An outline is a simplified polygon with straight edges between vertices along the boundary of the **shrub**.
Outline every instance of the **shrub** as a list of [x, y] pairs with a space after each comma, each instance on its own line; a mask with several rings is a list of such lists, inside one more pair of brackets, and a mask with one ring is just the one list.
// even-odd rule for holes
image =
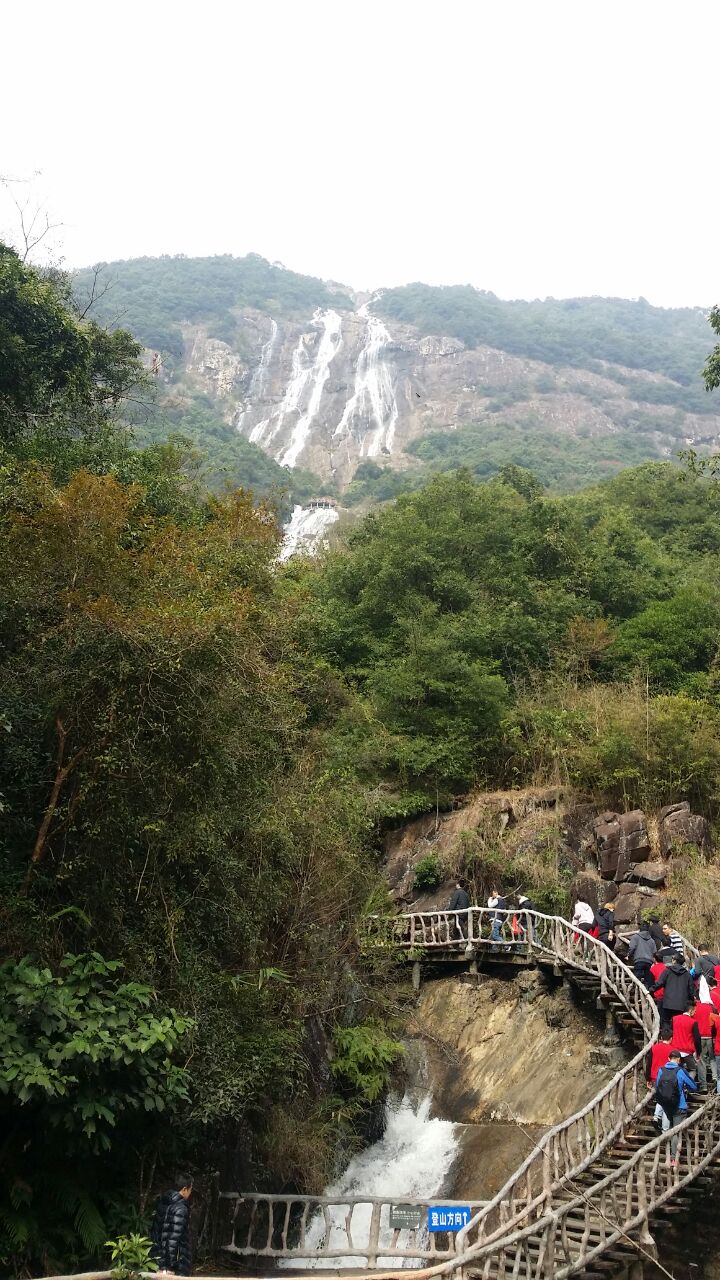
[[414, 881], [414, 888], [418, 890], [431, 890], [441, 884], [444, 877], [444, 871], [437, 855], [430, 853], [418, 861], [415, 868]]

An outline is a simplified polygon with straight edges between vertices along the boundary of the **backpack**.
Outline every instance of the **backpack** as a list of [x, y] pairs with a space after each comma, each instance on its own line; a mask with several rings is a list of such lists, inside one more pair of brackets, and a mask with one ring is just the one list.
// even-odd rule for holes
[[656, 1085], [656, 1098], [663, 1108], [674, 1112], [680, 1104], [680, 1088], [678, 1080], [678, 1068], [672, 1068], [668, 1069], [667, 1064], [662, 1070]]

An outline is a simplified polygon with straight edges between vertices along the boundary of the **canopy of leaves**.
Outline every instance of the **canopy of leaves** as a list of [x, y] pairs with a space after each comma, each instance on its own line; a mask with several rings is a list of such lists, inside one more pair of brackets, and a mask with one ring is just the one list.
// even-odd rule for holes
[[[93, 313], [100, 322], [112, 326], [119, 324], [128, 328], [146, 347], [178, 357], [183, 355], [182, 324], [210, 324], [211, 335], [232, 342], [239, 332], [234, 309], [255, 308], [277, 315], [311, 314], [316, 307], [349, 308], [352, 304], [349, 294], [340, 288], [331, 290], [319, 279], [298, 274], [266, 261], [256, 253], [239, 258], [224, 254], [207, 258], [191, 258], [183, 255], [141, 258], [102, 264], [103, 289], [108, 282], [111, 286], [96, 302]], [[85, 269], [74, 274], [74, 290], [82, 305], [91, 292], [95, 277], [93, 269]]]
[[630, 369], [647, 369], [663, 375], [674, 385], [657, 386], [658, 399], [663, 403], [674, 403], [699, 413], [715, 411], [701, 390], [700, 375], [708, 347], [705, 313], [701, 308], [666, 309], [652, 306], [646, 301], [591, 297], [560, 300], [508, 301], [497, 298], [494, 294], [468, 286], [431, 287], [420, 283], [384, 291], [374, 306], [383, 315], [418, 327], [423, 333], [450, 335], [471, 347], [485, 344], [514, 354], [554, 364], [593, 369], [614, 376], [604, 362]]
[[53, 272], [41, 272], [21, 261], [15, 251], [0, 243], [0, 443], [40, 432], [89, 433], [103, 425], [129, 390], [143, 381], [139, 344], [121, 328], [111, 333], [80, 317], [64, 278]]

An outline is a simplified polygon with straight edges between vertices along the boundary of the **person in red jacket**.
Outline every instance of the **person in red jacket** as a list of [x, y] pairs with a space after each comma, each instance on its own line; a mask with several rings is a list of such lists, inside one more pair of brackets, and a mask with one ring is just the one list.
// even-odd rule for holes
[[[662, 961], [656, 960], [650, 967], [650, 974], [654, 984], [661, 976], [665, 972], [666, 966]], [[653, 994], [658, 1006], [661, 1007], [664, 991], [664, 987], [659, 987]]]
[[698, 1077], [702, 1092], [707, 1092], [709, 1077], [716, 1081], [717, 1075], [717, 1069], [714, 1055], [712, 1017], [714, 1010], [714, 1005], [697, 1001], [695, 1007], [695, 1015], [700, 1036], [701, 1048], [699, 1063], [703, 1063], [704, 1071], [704, 1084], [700, 1071]]
[[684, 1070], [698, 1080], [699, 1087], [703, 1088], [703, 1077], [706, 1085], [705, 1065], [701, 1058], [701, 1041], [698, 1023], [695, 1016], [695, 1002], [691, 1002], [688, 1012], [676, 1014], [672, 1019], [672, 1050], [678, 1049], [682, 1055], [682, 1060], [681, 1064]]
[[[654, 1088], [659, 1070], [667, 1063], [672, 1046], [672, 1032], [667, 1028], [661, 1032], [660, 1038], [651, 1048], [647, 1056], [646, 1065], [646, 1076], [647, 1086], [649, 1090]], [[656, 1120], [659, 1125], [661, 1118], [658, 1107], [656, 1107]]]
[[[710, 1018], [714, 1034], [714, 1048], [716, 1068], [716, 1090], [720, 1095], [720, 1015], [713, 1010], [711, 1010]], [[714, 992], [718, 988], [712, 988]]]

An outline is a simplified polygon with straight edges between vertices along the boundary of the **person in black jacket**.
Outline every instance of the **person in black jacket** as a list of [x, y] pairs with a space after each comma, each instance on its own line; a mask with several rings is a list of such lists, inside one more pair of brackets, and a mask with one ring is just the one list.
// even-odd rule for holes
[[470, 905], [470, 900], [468, 894], [459, 881], [456, 882], [454, 891], [450, 899], [447, 911], [466, 910]]
[[[459, 881], [457, 881], [452, 895], [448, 904], [447, 911], [466, 911], [470, 905], [470, 899], [468, 894]], [[465, 935], [463, 932], [460, 921], [460, 917], [455, 916], [449, 924], [449, 931], [448, 942], [455, 940], [465, 941]]]
[[183, 1276], [191, 1275], [191, 1254], [189, 1230], [190, 1208], [188, 1201], [192, 1192], [193, 1181], [189, 1174], [180, 1174], [176, 1180], [173, 1188], [158, 1198], [151, 1230], [152, 1254], [161, 1271]]
[[610, 950], [615, 950], [616, 937], [614, 911], [614, 904], [611, 902], [606, 902], [596, 913], [596, 918], [599, 929], [599, 940], [605, 944]]
[[661, 976], [649, 988], [650, 994], [664, 986], [664, 993], [661, 1005], [661, 1026], [672, 1026], [672, 1019], [675, 1015], [686, 1012], [695, 997], [693, 978], [686, 966], [683, 956], [675, 953]]
[[648, 929], [656, 945], [657, 950], [660, 951], [666, 944], [666, 938], [661, 924], [658, 915], [654, 914], [649, 917], [648, 925]]

